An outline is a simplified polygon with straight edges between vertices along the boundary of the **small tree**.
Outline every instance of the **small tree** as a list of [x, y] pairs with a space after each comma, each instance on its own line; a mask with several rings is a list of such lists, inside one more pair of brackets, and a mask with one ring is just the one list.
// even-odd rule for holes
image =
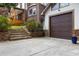
[[42, 25], [34, 19], [30, 18], [32, 19], [27, 19], [27, 22], [25, 24], [28, 30], [32, 32], [39, 31], [43, 30]]
[[0, 7], [7, 7], [9, 10], [12, 6], [14, 9], [17, 5], [17, 3], [0, 3]]
[[7, 17], [3, 16], [0, 16], [0, 31], [4, 31], [8, 30], [8, 28], [9, 26]]

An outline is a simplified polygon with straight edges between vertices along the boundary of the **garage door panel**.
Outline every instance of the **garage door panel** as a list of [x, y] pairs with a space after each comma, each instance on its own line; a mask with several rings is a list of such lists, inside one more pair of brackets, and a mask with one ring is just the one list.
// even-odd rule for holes
[[[63, 25], [60, 26], [60, 25], [57, 25], [55, 26], [54, 25], [52, 26], [53, 27], [52, 29], [61, 29], [61, 28], [64, 28], [64, 29], [69, 29], [73, 27], [69, 27], [69, 26], [72, 26], [72, 25], [68, 25], [67, 26], [63, 24]], [[68, 27], [69, 27], [69, 28]]]
[[64, 14], [51, 17], [50, 22], [51, 22], [50, 27], [50, 33], [51, 37], [65, 38], [71, 38], [72, 34], [72, 13], [68, 13]]
[[53, 37], [59, 38], [70, 39], [68, 38], [72, 35], [68, 34], [64, 35], [65, 34], [58, 34], [60, 35], [53, 33], [56, 35], [51, 34], [53, 35]]
[[[58, 27], [60, 28], [56, 27], [55, 27], [50, 30], [54, 32], [57, 31], [64, 31], [70, 32], [72, 31], [68, 31], [72, 29], [65, 27], [66, 28]], [[65, 30], [60, 30], [63, 29]]]
[[53, 23], [59, 23], [68, 22], [68, 23], [72, 21], [70, 19], [69, 21], [64, 19], [62, 21], [58, 20], [53, 20]]
[[62, 31], [64, 32], [60, 31], [61, 32], [57, 31], [59, 32], [53, 32], [52, 34], [56, 35], [54, 34], [59, 35], [63, 35], [61, 36], [65, 35], [70, 36], [66, 34], [73, 34], [71, 33], [66, 32]]
[[[61, 38], [66, 39], [70, 39], [72, 38], [70, 36], [66, 36], [62, 35], [64, 36], [60, 35], [53, 35], [54, 38]], [[70, 37], [70, 38], [69, 38], [69, 37]]]
[[[54, 22], [52, 23], [60, 23], [67, 22], [65, 23], [69, 22], [68, 23], [72, 21], [70, 19], [72, 18], [68, 19], [70, 18], [57, 18], [55, 19], [55, 17], [51, 19], [54, 19], [54, 20], [50, 20]], [[61, 19], [63, 20], [58, 20]], [[66, 19], [66, 20], [65, 21], [65, 19]]]
[[[58, 25], [62, 26], [70, 26], [68, 25], [72, 26], [71, 22], [70, 21], [68, 22], [63, 21], [65, 22], [60, 23], [62, 22], [55, 23], [53, 22], [54, 23], [50, 26], [60, 26]], [[51, 20], [51, 22], [52, 22], [52, 21]], [[67, 25], [65, 25], [65, 24], [66, 24]]]

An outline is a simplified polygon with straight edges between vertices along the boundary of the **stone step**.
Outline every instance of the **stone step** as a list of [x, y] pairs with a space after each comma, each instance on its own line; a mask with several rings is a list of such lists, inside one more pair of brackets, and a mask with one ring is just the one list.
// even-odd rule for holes
[[25, 31], [23, 31], [10, 31], [10, 33], [21, 33]]
[[9, 35], [17, 35], [15, 36], [20, 35], [24, 35], [28, 36], [30, 34], [24, 33], [12, 33]]
[[31, 36], [26, 36], [24, 37], [11, 37], [10, 40], [15, 40], [24, 39], [31, 38]]
[[24, 34], [24, 35], [29, 33], [23, 32], [10, 32], [11, 36], [12, 35], [18, 34], [16, 35]]
[[11, 33], [11, 35], [20, 35], [25, 33]]
[[29, 33], [22, 29], [19, 30], [11, 30], [10, 33], [10, 40], [15, 40], [22, 39], [26, 39], [32, 37], [28, 34]]
[[12, 35], [9, 37], [24, 37], [28, 35], [26, 35]]
[[18, 32], [16, 33], [23, 32], [25, 31], [18, 31], [20, 30], [16, 31], [10, 31], [11, 33], [15, 33]]

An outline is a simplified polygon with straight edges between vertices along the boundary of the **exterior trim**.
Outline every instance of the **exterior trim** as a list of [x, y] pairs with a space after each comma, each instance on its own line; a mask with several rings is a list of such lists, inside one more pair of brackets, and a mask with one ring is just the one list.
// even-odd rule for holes
[[50, 6], [52, 4], [48, 4], [46, 8], [42, 11], [41, 15], [45, 15], [44, 14]]
[[30, 8], [34, 6], [37, 6], [35, 5], [31, 5], [27, 7]]
[[57, 3], [51, 3], [49, 4], [48, 4], [46, 8], [42, 11], [41, 15], [45, 15], [46, 11], [49, 9], [52, 4], [53, 4], [53, 6]]

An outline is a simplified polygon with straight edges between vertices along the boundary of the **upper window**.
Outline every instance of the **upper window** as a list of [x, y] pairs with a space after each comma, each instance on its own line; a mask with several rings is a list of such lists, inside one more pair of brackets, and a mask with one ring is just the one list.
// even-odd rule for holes
[[54, 6], [52, 3], [51, 8], [53, 10], [55, 10], [59, 9], [59, 3], [58, 3]]
[[69, 3], [58, 3], [54, 6], [53, 7], [53, 3], [51, 7], [52, 10], [56, 10], [60, 8], [65, 8], [63, 7], [69, 6]]
[[32, 9], [29, 10], [29, 15], [32, 15]]
[[28, 15], [28, 16], [32, 16], [36, 15], [36, 8], [31, 8], [30, 10], [29, 8]]
[[70, 3], [60, 3], [60, 8], [62, 8], [70, 5], [68, 4]]
[[33, 15], [36, 15], [36, 8], [33, 8]]

